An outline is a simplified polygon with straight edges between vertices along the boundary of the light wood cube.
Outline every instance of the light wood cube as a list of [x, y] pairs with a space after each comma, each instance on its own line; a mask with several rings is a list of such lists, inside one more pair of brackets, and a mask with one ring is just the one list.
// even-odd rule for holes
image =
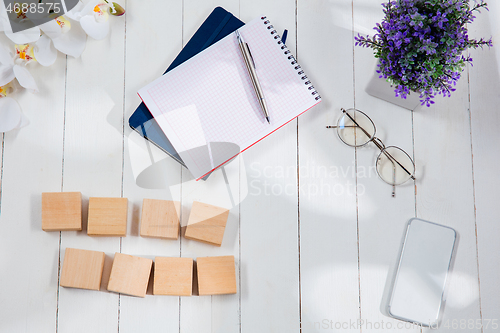
[[153, 295], [159, 295], [192, 296], [193, 270], [193, 258], [165, 257], [156, 257], [154, 265], [154, 276]]
[[144, 199], [143, 201], [141, 221], [140, 234], [143, 237], [154, 237], [168, 239], [177, 239], [179, 234], [180, 222], [179, 223], [180, 211], [180, 202], [175, 201]]
[[105, 258], [105, 253], [96, 251], [85, 250], [70, 248], [66, 248], [60, 280], [60, 285], [64, 287], [78, 288], [82, 289], [99, 290], [100, 288], [101, 281]]
[[152, 267], [152, 260], [150, 259], [133, 256], [120, 253], [115, 253], [107, 289], [109, 291], [140, 297], [145, 297]]
[[234, 256], [220, 256], [218, 257], [201, 257], [197, 258], [197, 272], [199, 292], [199, 296], [206, 295], [233, 294], [237, 293], [236, 281]]
[[193, 203], [186, 230], [185, 234], [185, 238], [199, 241], [218, 246], [221, 246], [225, 229], [225, 228], [229, 213], [228, 209], [223, 208], [195, 201]]
[[42, 230], [48, 231], [82, 230], [82, 197], [80, 192], [55, 192], [53, 193], [42, 193]]
[[127, 198], [102, 198], [90, 197], [89, 202], [87, 234], [91, 236], [126, 236], [127, 228], [127, 212], [128, 202]]

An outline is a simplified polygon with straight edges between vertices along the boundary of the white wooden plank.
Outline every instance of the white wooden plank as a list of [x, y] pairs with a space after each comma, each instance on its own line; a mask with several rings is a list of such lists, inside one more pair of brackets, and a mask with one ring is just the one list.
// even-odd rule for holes
[[[358, 275], [358, 263], [354, 150], [342, 144], [333, 129], [325, 129], [326, 125], [334, 125], [340, 113], [340, 107], [348, 108], [354, 105], [352, 49], [352, 12], [351, 3], [346, 1], [310, 1], [300, 2], [297, 10], [298, 22], [298, 61], [323, 98], [322, 102], [299, 118], [299, 147], [300, 175], [299, 182], [300, 216], [300, 256], [302, 327], [302, 332], [319, 332], [327, 330], [338, 330], [344, 324], [342, 331], [359, 333], [359, 329], [350, 327], [349, 322], [355, 322], [359, 318]], [[324, 39], [326, 31], [329, 37]]]
[[239, 0], [210, 0], [206, 1], [194, 0], [185, 0], [183, 4], [184, 11], [183, 16], [183, 43], [186, 44], [203, 22], [214, 9], [219, 6], [230, 12], [237, 17], [239, 16]]
[[[419, 328], [404, 327], [400, 321], [387, 317], [387, 311], [384, 310], [397, 261], [402, 237], [407, 221], [415, 215], [415, 199], [414, 182], [410, 181], [396, 188], [396, 197], [391, 197], [392, 187], [379, 178], [375, 168], [376, 158], [380, 152], [373, 143], [357, 150], [357, 167], [359, 227], [359, 251], [361, 314], [360, 329], [364, 332], [378, 332], [383, 326], [386, 330], [393, 329], [400, 332], [420, 332]], [[376, 135], [388, 146], [393, 145], [400, 147], [412, 156], [413, 150], [412, 115], [410, 111], [369, 95], [364, 91], [369, 81], [375, 73], [377, 59], [373, 55], [373, 50], [356, 46], [354, 50], [355, 82], [355, 99], [356, 107], [364, 112], [374, 121], [377, 131]], [[382, 7], [379, 2], [371, 2], [354, 0], [354, 34], [363, 33], [374, 34], [373, 26], [383, 18]], [[421, 161], [417, 161], [420, 166]]]
[[0, 148], [0, 217], [1, 215], [1, 208], [2, 190], [3, 170], [3, 164], [4, 146], [4, 138], [5, 134], [3, 133], [2, 132], [0, 143], [1, 143]]
[[[181, 165], [140, 136], [128, 126], [128, 119], [140, 103], [137, 91], [144, 85], [144, 81], [152, 81], [161, 75], [182, 48], [182, 1], [168, 2], [157, 1], [149, 5], [139, 2], [127, 2], [127, 15], [125, 98], [125, 142], [124, 197], [129, 198], [129, 217], [128, 234], [122, 241], [122, 252], [152, 259], [156, 256], [178, 257], [180, 253], [179, 240], [166, 240], [139, 237], [139, 232], [143, 198], [148, 198], [168, 200], [180, 200], [180, 193], [178, 189], [171, 191], [169, 185], [176, 185], [180, 183]], [[120, 302], [120, 332], [179, 332], [179, 297], [152, 296], [150, 291], [145, 299], [122, 295]], [[151, 20], [151, 8], [154, 4], [155, 12], [162, 13], [162, 20]], [[154, 45], [154, 53], [151, 49], [144, 45]]]
[[[125, 17], [110, 17], [110, 33], [104, 40], [96, 41], [89, 37], [85, 51], [79, 59], [68, 59], [67, 82], [63, 191], [82, 191], [84, 203], [84, 221], [86, 221], [89, 197], [120, 197], [122, 193], [123, 125], [124, 46], [125, 32]], [[61, 243], [61, 261], [66, 247], [102, 251], [106, 253], [106, 259], [100, 292], [94, 291], [60, 288], [59, 301], [59, 315], [58, 328], [59, 332], [107, 332], [117, 330], [119, 317], [119, 295], [106, 292], [110, 268], [115, 252], [120, 252], [120, 237], [92, 237], [86, 236], [86, 226], [83, 231], [63, 233]]]
[[[297, 121], [293, 121], [243, 153], [248, 180], [249, 190], [248, 195], [240, 205], [241, 245], [241, 321], [242, 331], [249, 332], [298, 332], [300, 328], [299, 303], [298, 205], [297, 184]], [[291, 0], [271, 1], [252, 1], [242, 0], [240, 4], [240, 14], [243, 21], [247, 22], [262, 15], [266, 15], [280, 35], [286, 27], [289, 31], [287, 45], [295, 54], [296, 24], [295, 18], [296, 2]]]
[[500, 185], [500, 178], [497, 173], [500, 157], [496, 143], [500, 137], [500, 116], [496, 108], [500, 104], [499, 53], [497, 49], [500, 42], [500, 26], [497, 21], [500, 14], [500, 4], [496, 2], [488, 2], [490, 10], [488, 13], [484, 11], [478, 15], [474, 23], [469, 26], [471, 38], [493, 37], [494, 47], [470, 51], [474, 66], [469, 68], [470, 74], [471, 126], [473, 150], [473, 157], [477, 237], [481, 307], [483, 326], [483, 332], [494, 332], [498, 331], [500, 307], [500, 291], [498, 287], [498, 277], [500, 273], [500, 263], [497, 258], [500, 251], [500, 244], [497, 239], [500, 234], [500, 226], [497, 222], [500, 211], [496, 194]]
[[[457, 84], [457, 89], [450, 98], [436, 97], [436, 104], [430, 108], [424, 107], [414, 113], [415, 157], [418, 163], [423, 163], [423, 173], [416, 187], [416, 197], [417, 217], [452, 227], [458, 232], [459, 236], [455, 261], [447, 292], [447, 300], [441, 325], [439, 329], [431, 332], [449, 332], [457, 330], [452, 324], [464, 320], [480, 320], [480, 312], [478, 294], [478, 281], [475, 228], [474, 223], [474, 207], [469, 112], [468, 80], [466, 72]], [[476, 328], [468, 328], [467, 332], [481, 332]]]
[[0, 310], [2, 321], [0, 330], [7, 332], [31, 332], [38, 331], [53, 332], [56, 328], [59, 254], [59, 232], [44, 233], [41, 228], [41, 192], [52, 191], [61, 191], [65, 78], [66, 59], [60, 54], [55, 64], [49, 68], [34, 63], [28, 66], [37, 83], [40, 90], [38, 94], [23, 92], [15, 96], [30, 121], [29, 126], [5, 134], [3, 158], [3, 170], [0, 224], [0, 264], [3, 270], [0, 276], [1, 296], [4, 301], [0, 305]]
[[[206, 181], [195, 182], [188, 170], [183, 169], [181, 186], [183, 211], [181, 224], [186, 227], [193, 200], [199, 201], [230, 209], [223, 241], [221, 248], [181, 238], [181, 257], [192, 257], [234, 255], [236, 264], [237, 281], [239, 281], [239, 225], [239, 209], [237, 205], [239, 201], [239, 164], [240, 158], [236, 158], [229, 166], [225, 167], [226, 178], [233, 187], [226, 185], [226, 180], [222, 170], [215, 171]], [[185, 332], [234, 332], [239, 331], [239, 289], [237, 295], [206, 296], [182, 297], [180, 304], [180, 331]], [[220, 6], [238, 16], [239, 5], [237, 0], [229, 0], [222, 3], [217, 1], [208, 1], [190, 0], [184, 2], [183, 44], [187, 43], [191, 37], [215, 7]]]

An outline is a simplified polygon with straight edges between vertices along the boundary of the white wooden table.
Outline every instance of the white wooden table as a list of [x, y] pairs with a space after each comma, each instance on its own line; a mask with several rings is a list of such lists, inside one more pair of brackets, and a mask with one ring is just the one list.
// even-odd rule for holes
[[[382, 16], [381, 0], [208, 0], [119, 1], [128, 11], [122, 19], [112, 18], [112, 31], [105, 41], [90, 40], [80, 60], [60, 56], [53, 67], [32, 66], [41, 92], [37, 95], [25, 94], [18, 100], [32, 123], [28, 127], [0, 136], [1, 185], [0, 248], [0, 332], [39, 332], [355, 332], [388, 331], [421, 332], [417, 329], [396, 328], [399, 322], [383, 316], [380, 310], [387, 279], [394, 268], [406, 220], [415, 216], [456, 228], [460, 236], [442, 327], [437, 331], [494, 332], [500, 318], [500, 291], [497, 286], [500, 269], [499, 177], [500, 101], [500, 52], [497, 47], [472, 52], [474, 67], [468, 66], [451, 98], [438, 99], [435, 106], [411, 112], [367, 95], [364, 90], [375, 64], [371, 50], [354, 47], [353, 37], [358, 32], [369, 33]], [[324, 99], [322, 103], [252, 148], [226, 168], [226, 178], [220, 170], [204, 182], [195, 183], [187, 170], [142, 140], [128, 127], [128, 119], [140, 101], [135, 92], [163, 72], [215, 6], [221, 5], [246, 22], [264, 13], [279, 31], [290, 30], [287, 43]], [[101, 292], [61, 288], [57, 284], [65, 247], [104, 251], [107, 257], [105, 267], [108, 272], [115, 251], [145, 257], [235, 255], [238, 294], [224, 296], [163, 297], [148, 295], [143, 299], [105, 292], [106, 273]], [[81, 191], [85, 208], [91, 195], [129, 198], [129, 230], [126, 237], [92, 238], [84, 232], [42, 232], [41, 227], [41, 193], [52, 191]], [[193, 199], [232, 208], [221, 248], [186, 240], [170, 241], [141, 238], [137, 233], [143, 197], [182, 200], [182, 221], [185, 225]], [[376, 177], [373, 167], [377, 152], [374, 146], [356, 150], [342, 144], [325, 125], [335, 123], [341, 109], [355, 106], [369, 114], [377, 125], [379, 137], [387, 143], [400, 146], [414, 156], [417, 167], [417, 182], [397, 188], [396, 197], [391, 198], [391, 188]], [[491, 13], [482, 13], [470, 28], [471, 37], [492, 36], [500, 46], [499, 5], [490, 0]], [[476, 320], [482, 320], [483, 328], [475, 328]], [[356, 325], [358, 319], [365, 320], [364, 326]]]

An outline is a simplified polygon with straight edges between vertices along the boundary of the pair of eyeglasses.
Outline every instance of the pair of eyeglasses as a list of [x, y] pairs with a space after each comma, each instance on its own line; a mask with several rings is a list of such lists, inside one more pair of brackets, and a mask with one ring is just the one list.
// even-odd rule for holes
[[372, 120], [363, 112], [353, 108], [346, 110], [342, 108], [342, 114], [339, 119], [336, 126], [325, 126], [328, 128], [336, 128], [338, 136], [342, 142], [352, 147], [359, 147], [367, 145], [369, 142], [373, 142], [380, 152], [376, 160], [376, 169], [379, 176], [382, 180], [392, 186], [392, 196], [395, 197], [395, 186], [400, 185], [411, 179], [414, 180], [415, 165], [412, 159], [405, 151], [398, 147], [394, 146], [385, 146], [383, 142], [375, 136], [376, 128]]

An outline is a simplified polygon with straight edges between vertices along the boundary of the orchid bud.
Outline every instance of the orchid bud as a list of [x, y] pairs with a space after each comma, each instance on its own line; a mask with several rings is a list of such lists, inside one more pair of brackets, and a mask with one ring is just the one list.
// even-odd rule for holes
[[125, 9], [121, 6], [115, 2], [112, 2], [112, 4], [110, 4], [109, 13], [112, 15], [117, 16], [121, 16], [125, 13]]

